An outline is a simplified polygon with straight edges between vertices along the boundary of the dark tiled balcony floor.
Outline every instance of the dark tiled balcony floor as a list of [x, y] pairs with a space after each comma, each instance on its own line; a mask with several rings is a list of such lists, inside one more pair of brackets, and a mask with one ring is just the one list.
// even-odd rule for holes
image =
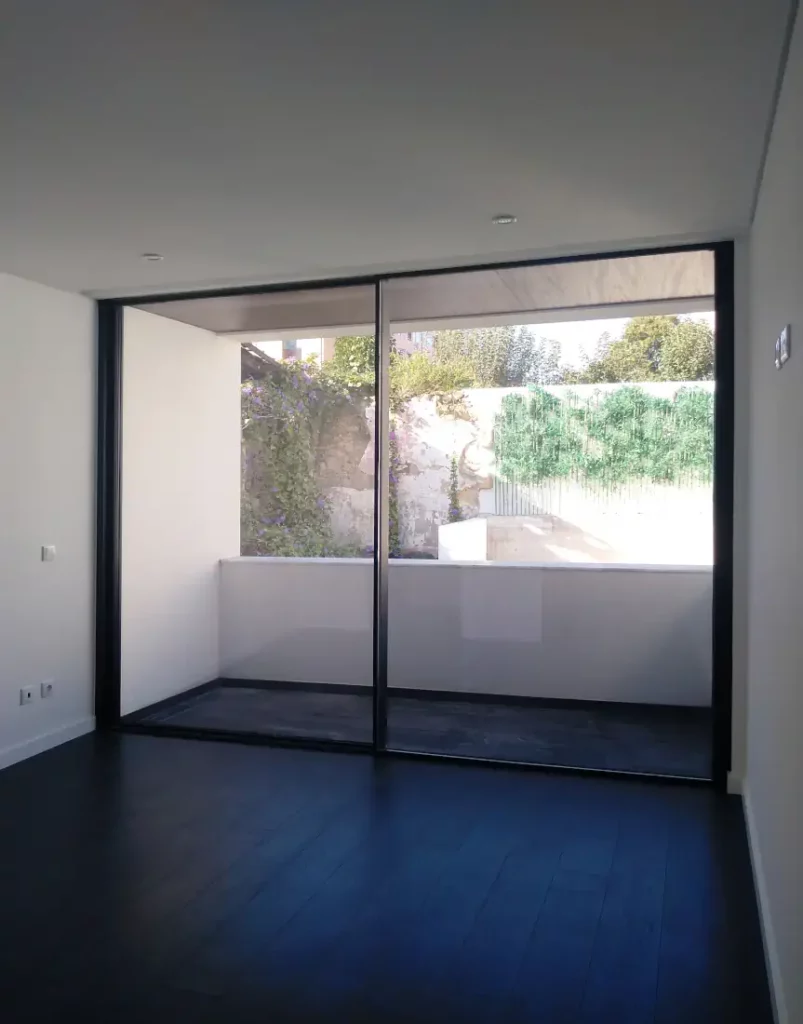
[[[411, 695], [397, 696], [391, 691], [388, 703], [388, 745], [393, 749], [554, 765], [701, 778], [710, 778], [711, 744], [711, 714], [708, 708], [674, 708], [644, 704], [599, 703], [556, 706], [534, 700], [525, 704], [472, 700], [434, 699], [423, 691], [407, 691]], [[371, 692], [330, 692], [293, 686], [282, 687], [254, 685], [220, 685], [187, 695], [173, 704], [137, 714], [136, 719], [151, 724], [266, 734], [286, 738], [306, 738], [371, 743], [372, 703]]]

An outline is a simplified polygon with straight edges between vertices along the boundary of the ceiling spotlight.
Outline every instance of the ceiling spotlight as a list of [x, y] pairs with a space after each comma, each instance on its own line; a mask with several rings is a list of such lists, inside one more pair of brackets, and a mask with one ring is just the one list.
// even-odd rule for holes
[[492, 218], [493, 225], [510, 225], [516, 223], [517, 217], [511, 214], [498, 214]]
[[140, 255], [141, 260], [148, 262], [158, 262], [163, 260], [164, 256], [158, 253], [148, 252]]

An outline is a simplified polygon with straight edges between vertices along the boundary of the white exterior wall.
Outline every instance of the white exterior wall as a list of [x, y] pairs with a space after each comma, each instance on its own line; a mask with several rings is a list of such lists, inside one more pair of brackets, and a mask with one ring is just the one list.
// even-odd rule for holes
[[220, 673], [222, 677], [370, 685], [373, 677], [372, 660], [373, 583], [371, 560], [242, 557], [222, 562], [220, 582]]
[[[389, 682], [390, 686], [539, 696], [708, 706], [711, 699], [711, 570], [702, 568], [540, 567], [401, 561], [391, 563], [389, 581]], [[366, 560], [239, 558], [221, 563], [221, 675], [229, 678], [370, 684], [372, 657], [372, 564]]]
[[[803, 1022], [803, 745], [800, 734], [803, 721], [803, 631], [800, 624], [803, 599], [803, 457], [800, 444], [803, 437], [803, 141], [803, 18], [798, 15], [750, 241], [750, 317], [751, 321], [749, 526], [748, 549], [748, 683], [746, 809], [769, 963], [780, 1024]], [[792, 358], [779, 373], [774, 367], [774, 341], [785, 324], [792, 324]]]
[[240, 344], [199, 329], [135, 309], [126, 309], [124, 321], [122, 511], [122, 710], [125, 714], [218, 676], [218, 558], [239, 554], [240, 476]]
[[[93, 729], [94, 544], [95, 316], [91, 300], [0, 274], [0, 607], [0, 768]], [[41, 545], [56, 545], [56, 561], [41, 562]], [[34, 686], [34, 703], [19, 706], [22, 686]], [[39, 687], [46, 678], [54, 681], [53, 696], [42, 701]]]

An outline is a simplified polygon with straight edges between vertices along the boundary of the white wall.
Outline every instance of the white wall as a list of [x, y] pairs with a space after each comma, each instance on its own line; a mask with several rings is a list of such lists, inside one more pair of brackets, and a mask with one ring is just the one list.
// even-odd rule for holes
[[[803, 272], [803, 18], [798, 16], [750, 242], [751, 369], [748, 651], [748, 695], [746, 808], [779, 1020], [793, 1024], [803, 1021], [803, 740], [803, 630], [800, 623], [803, 604]], [[774, 369], [774, 340], [786, 323], [792, 323], [792, 358], [780, 372]]]
[[240, 448], [240, 347], [238, 342], [139, 310], [126, 309], [124, 324], [123, 394], [122, 575], [122, 712], [128, 713], [218, 676], [218, 558], [239, 554]]
[[321, 682], [370, 685], [373, 677], [372, 660], [373, 586], [371, 560], [266, 558], [254, 557], [224, 561], [221, 565], [220, 594], [220, 673], [222, 677], [305, 682]]
[[[87, 299], [0, 274], [0, 578], [0, 767], [90, 730], [93, 725], [94, 448], [95, 350], [94, 304]], [[30, 685], [36, 688], [33, 704], [19, 706], [19, 688]], [[54, 679], [53, 697], [42, 701], [38, 690], [44, 679]], [[41, 545], [56, 545], [56, 561], [41, 562]]]
[[[493, 684], [494, 692], [535, 696], [701, 705], [711, 704], [711, 570], [706, 568], [534, 567], [400, 561], [391, 564], [389, 582], [389, 682], [390, 686], [484, 692]], [[234, 678], [370, 684], [372, 649], [372, 572], [369, 560], [242, 558], [221, 563], [221, 676]]]
[[736, 239], [735, 254], [734, 402], [735, 406], [734, 429], [733, 586], [732, 746], [729, 790], [739, 794], [743, 786], [746, 768], [747, 665], [748, 655], [748, 595], [749, 581], [748, 568], [750, 421], [750, 378], [749, 259], [748, 238]]

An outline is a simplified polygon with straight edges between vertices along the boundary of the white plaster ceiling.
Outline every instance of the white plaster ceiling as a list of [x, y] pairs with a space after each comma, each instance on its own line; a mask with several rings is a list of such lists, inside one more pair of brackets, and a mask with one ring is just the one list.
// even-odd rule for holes
[[[2, 0], [0, 43], [0, 270], [70, 289], [106, 295], [347, 275], [366, 271], [463, 264], [519, 256], [605, 249], [653, 240], [712, 240], [747, 228], [757, 180], [789, 6], [784, 0], [258, 0]], [[515, 212], [518, 223], [502, 229], [490, 221], [497, 212]], [[139, 253], [162, 252], [162, 263], [143, 263]]]

